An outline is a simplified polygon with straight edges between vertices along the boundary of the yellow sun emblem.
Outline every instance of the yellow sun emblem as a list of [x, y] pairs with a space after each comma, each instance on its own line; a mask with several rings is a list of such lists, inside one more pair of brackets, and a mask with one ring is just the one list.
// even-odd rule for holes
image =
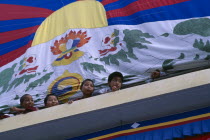
[[81, 83], [83, 80], [82, 76], [80, 74], [74, 73], [69, 73], [67, 69], [64, 73], [53, 81], [48, 88], [49, 95], [50, 94], [52, 94], [57, 96], [59, 100], [64, 102], [68, 100], [68, 98], [75, 94], [80, 88]]

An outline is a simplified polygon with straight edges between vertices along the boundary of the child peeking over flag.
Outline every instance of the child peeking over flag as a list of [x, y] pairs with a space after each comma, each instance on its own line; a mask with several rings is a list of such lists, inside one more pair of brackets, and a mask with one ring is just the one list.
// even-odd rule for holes
[[123, 80], [123, 76], [122, 73], [116, 71], [116, 72], [111, 73], [108, 78], [108, 86], [110, 87], [99, 90], [99, 94], [103, 94], [105, 93], [117, 91], [121, 89], [122, 87]]
[[60, 104], [59, 103], [57, 96], [56, 96], [52, 94], [48, 94], [45, 98], [44, 100], [45, 108], [52, 107]]
[[14, 112], [16, 113], [14, 114], [23, 114], [34, 111], [36, 111], [39, 109], [36, 107], [34, 107], [34, 101], [31, 95], [29, 94], [24, 94], [20, 99], [20, 104], [22, 108], [12, 107], [10, 110]]
[[70, 100], [68, 103], [70, 104], [74, 101], [75, 101], [91, 97], [94, 91], [94, 82], [90, 79], [85, 79], [82, 83], [80, 87], [80, 89], [83, 95], [81, 95], [83, 96], [74, 100]]

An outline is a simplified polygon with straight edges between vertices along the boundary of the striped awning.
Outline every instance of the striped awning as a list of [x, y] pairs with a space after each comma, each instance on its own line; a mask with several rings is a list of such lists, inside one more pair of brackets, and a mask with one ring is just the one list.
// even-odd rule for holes
[[83, 136], [70, 139], [68, 140], [111, 140], [109, 139], [116, 140], [166, 140], [176, 138], [182, 138], [186, 136], [191, 136], [203, 134], [210, 132], [210, 107], [209, 107], [197, 110], [174, 115], [147, 121], [138, 122], [139, 126], [137, 128], [133, 128], [131, 127], [133, 124], [124, 125], [122, 126], [106, 130], [91, 134]]

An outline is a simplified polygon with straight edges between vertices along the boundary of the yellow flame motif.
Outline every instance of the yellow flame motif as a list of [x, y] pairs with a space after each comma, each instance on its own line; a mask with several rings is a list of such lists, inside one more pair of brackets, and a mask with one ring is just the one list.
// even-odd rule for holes
[[[70, 31], [66, 36], [61, 38], [59, 41], [57, 39], [54, 43], [54, 46], [51, 46], [51, 53], [52, 51], [53, 55], [57, 55], [60, 54], [56, 60], [51, 64], [55, 66], [56, 66], [72, 64], [71, 63], [74, 61], [78, 59], [85, 54], [81, 51], [78, 49], [84, 45], [84, 44], [88, 43], [91, 38], [92, 37], [87, 37], [87, 35], [86, 31], [84, 32], [81, 31], [81, 30], [77, 32], [75, 31]], [[67, 45], [68, 42], [68, 47]]]

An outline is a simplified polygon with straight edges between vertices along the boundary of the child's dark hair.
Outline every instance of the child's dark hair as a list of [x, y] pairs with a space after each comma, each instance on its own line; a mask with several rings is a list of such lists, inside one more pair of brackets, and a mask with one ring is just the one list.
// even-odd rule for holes
[[29, 94], [24, 94], [20, 99], [20, 105], [22, 105], [24, 101], [26, 96], [32, 96]]
[[45, 106], [47, 103], [48, 98], [51, 96], [55, 96], [57, 99], [58, 101], [58, 97], [52, 94], [49, 94], [45, 97], [44, 102]]
[[123, 77], [122, 73], [116, 71], [116, 72], [111, 73], [108, 78], [108, 83], [110, 83], [114, 77], [120, 77], [123, 83]]
[[93, 87], [94, 85], [94, 84], [93, 80], [89, 79], [85, 79], [81, 84], [80, 89], [81, 89], [86, 81], [89, 81], [93, 83]]

